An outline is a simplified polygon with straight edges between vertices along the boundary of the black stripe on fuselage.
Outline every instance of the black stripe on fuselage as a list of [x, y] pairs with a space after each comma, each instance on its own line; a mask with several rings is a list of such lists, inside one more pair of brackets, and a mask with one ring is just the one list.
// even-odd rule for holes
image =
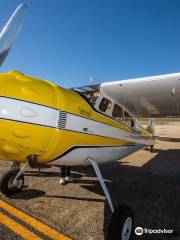
[[63, 131], [67, 131], [71, 132], [80, 133], [82, 134], [94, 136], [106, 138], [115, 140], [119, 140], [129, 142], [127, 141], [132, 142], [128, 140], [129, 141], [118, 138], [109, 137], [95, 134], [86, 132], [82, 132], [74, 130], [64, 129], [60, 129]]
[[0, 95], [0, 99], [1, 97], [10, 99], [15, 100], [16, 100], [29, 103], [37, 105], [46, 107], [51, 109], [58, 110], [59, 110], [59, 109], [52, 107], [39, 103], [28, 101], [29, 100], [20, 99], [12, 97]]
[[10, 121], [15, 122], [29, 124], [37, 126], [47, 127], [50, 128], [57, 129], [57, 128], [52, 126], [44, 125], [41, 124], [28, 122], [17, 120], [4, 118], [0, 118], [0, 120]]
[[106, 148], [115, 147], [123, 147], [130, 146], [134, 146], [137, 144], [127, 144], [123, 145], [94, 145], [93, 146], [91, 145], [86, 146], [84, 145], [77, 146], [79, 145], [71, 147], [61, 154], [59, 155], [55, 158], [49, 161], [48, 162], [48, 163], [53, 161], [58, 160], [58, 159], [63, 157], [72, 151], [79, 148], [104, 148], [108, 147]]

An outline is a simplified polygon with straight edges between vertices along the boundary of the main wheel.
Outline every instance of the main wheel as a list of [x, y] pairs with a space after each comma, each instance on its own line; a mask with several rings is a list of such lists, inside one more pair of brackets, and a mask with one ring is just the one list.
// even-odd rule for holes
[[132, 240], [133, 238], [134, 222], [133, 211], [128, 206], [125, 205], [117, 207], [112, 215], [109, 226], [107, 239], [110, 240]]
[[13, 182], [13, 181], [18, 173], [20, 171], [16, 170], [11, 170], [7, 172], [0, 178], [0, 190], [3, 194], [7, 196], [12, 195], [20, 191], [21, 191], [22, 188], [24, 183], [24, 175], [21, 175], [17, 180], [15, 185]]

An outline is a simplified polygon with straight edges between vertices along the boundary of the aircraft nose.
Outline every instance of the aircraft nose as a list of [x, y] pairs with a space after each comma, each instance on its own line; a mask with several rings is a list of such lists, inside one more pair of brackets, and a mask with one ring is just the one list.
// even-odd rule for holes
[[54, 157], [59, 151], [59, 146], [61, 141], [62, 133], [59, 126], [60, 122], [60, 111], [63, 93], [62, 95], [63, 90], [55, 85], [43, 80], [25, 75], [17, 71], [13, 71], [4, 74], [0, 74], [0, 86], [4, 86], [0, 90], [0, 159], [25, 162], [28, 156], [37, 154], [39, 163], [40, 162], [46, 161]]

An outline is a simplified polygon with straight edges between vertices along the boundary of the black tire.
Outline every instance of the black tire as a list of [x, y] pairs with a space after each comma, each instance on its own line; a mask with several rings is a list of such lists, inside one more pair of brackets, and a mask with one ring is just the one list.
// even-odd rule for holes
[[15, 177], [19, 171], [17, 170], [11, 170], [5, 173], [5, 174], [1, 176], [0, 181], [0, 190], [4, 195], [9, 196], [19, 192], [22, 188], [24, 184], [24, 175], [22, 175], [17, 179], [18, 183], [18, 184], [19, 185], [15, 186], [14, 187], [12, 183]]
[[[132, 209], [125, 205], [122, 205], [115, 209], [114, 213], [113, 213], [111, 218], [107, 236], [107, 240], [131, 240], [133, 239], [134, 231], [134, 220], [133, 213]], [[129, 224], [132, 225], [131, 227], [128, 225], [130, 227], [126, 229], [126, 227], [128, 223]], [[125, 235], [123, 231], [123, 230], [127, 230]]]

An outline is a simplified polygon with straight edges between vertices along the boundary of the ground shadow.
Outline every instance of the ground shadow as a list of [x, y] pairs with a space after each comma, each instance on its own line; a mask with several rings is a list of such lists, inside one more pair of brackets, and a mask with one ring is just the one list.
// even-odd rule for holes
[[41, 197], [45, 195], [46, 193], [43, 191], [35, 189], [27, 189], [29, 190], [23, 189], [22, 191], [9, 197], [9, 198], [14, 199], [19, 199], [28, 200]]
[[[60, 177], [60, 170], [59, 172], [49, 171], [44, 171], [40, 170], [40, 171], [37, 169], [33, 169], [35, 170], [28, 170], [25, 172], [25, 176], [29, 176], [40, 177]], [[83, 175], [82, 174], [75, 172], [77, 173], [73, 172], [72, 173], [73, 177], [75, 178], [79, 178]]]
[[51, 198], [56, 198], [65, 199], [76, 200], [81, 201], [96, 202], [104, 202], [104, 200], [103, 199], [93, 198], [89, 198], [75, 197], [66, 196], [54, 195], [47, 195], [44, 197]]

